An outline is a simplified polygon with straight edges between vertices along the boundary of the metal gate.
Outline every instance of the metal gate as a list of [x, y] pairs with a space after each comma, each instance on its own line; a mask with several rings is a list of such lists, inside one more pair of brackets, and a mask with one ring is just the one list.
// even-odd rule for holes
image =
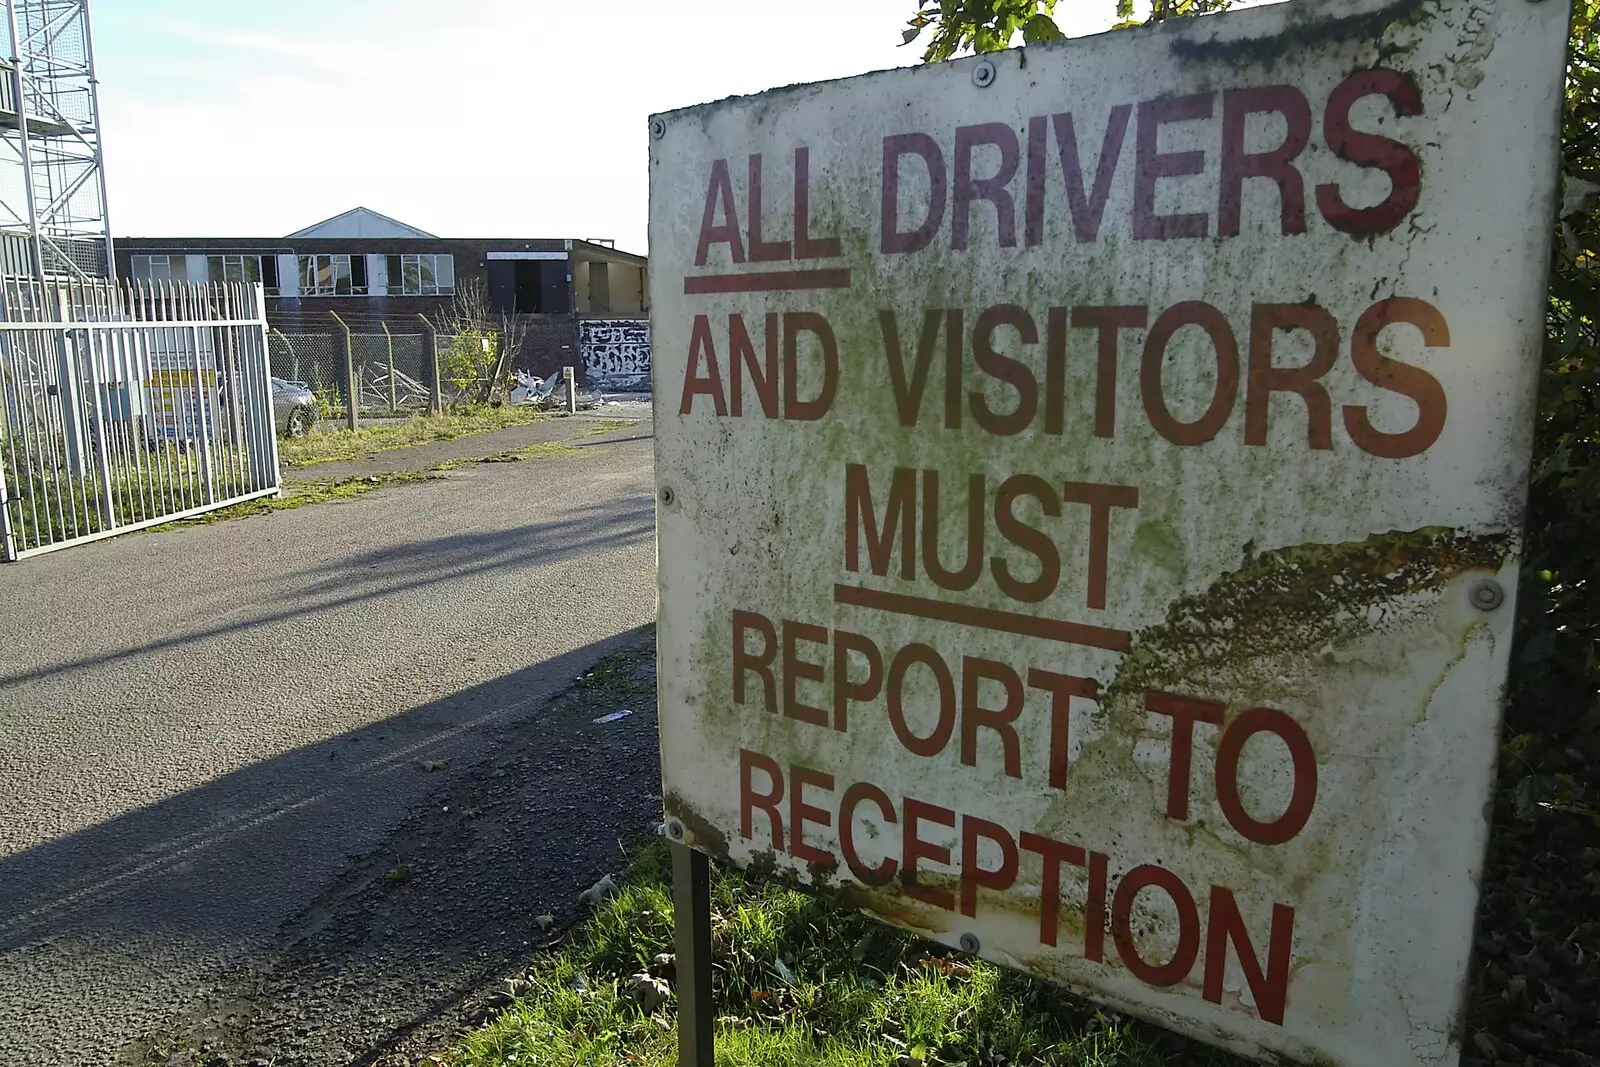
[[0, 280], [0, 546], [9, 561], [279, 493], [280, 480], [263, 296], [259, 284], [122, 286], [97, 282], [46, 282], [12, 278]]

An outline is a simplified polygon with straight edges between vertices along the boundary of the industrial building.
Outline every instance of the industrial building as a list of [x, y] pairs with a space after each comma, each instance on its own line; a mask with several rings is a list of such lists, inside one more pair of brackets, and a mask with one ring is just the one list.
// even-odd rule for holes
[[260, 282], [265, 290], [269, 323], [288, 335], [328, 330], [338, 318], [359, 329], [416, 332], [420, 316], [441, 325], [457, 293], [476, 282], [482, 285], [491, 315], [514, 315], [527, 332], [518, 368], [544, 376], [566, 365], [578, 366], [586, 378], [648, 373], [648, 282], [646, 258], [619, 250], [607, 242], [576, 239], [442, 238], [360, 206], [280, 238], [119, 238], [115, 243], [118, 276], [135, 281]]

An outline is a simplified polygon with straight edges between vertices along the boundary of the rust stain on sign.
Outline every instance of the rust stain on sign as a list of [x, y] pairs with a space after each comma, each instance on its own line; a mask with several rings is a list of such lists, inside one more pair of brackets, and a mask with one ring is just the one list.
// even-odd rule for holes
[[1223, 1045], [1284, 1063], [1434, 1067], [1453, 1062], [1514, 603], [1564, 40], [1561, 12], [1516, 2], [1302, 2], [991, 57], [995, 77], [973, 82], [974, 60], [788, 89], [662, 116], [652, 151], [652, 296], [659, 480], [661, 711], [665, 809], [694, 847], [950, 944], [975, 936], [986, 956]]

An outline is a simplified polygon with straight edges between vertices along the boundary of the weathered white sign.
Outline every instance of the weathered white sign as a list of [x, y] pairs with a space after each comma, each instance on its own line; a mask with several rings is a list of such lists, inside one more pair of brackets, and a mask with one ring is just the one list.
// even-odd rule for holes
[[660, 509], [660, 706], [666, 813], [698, 849], [810, 885], [931, 938], [1060, 982], [1185, 1032], [1255, 1055], [1344, 1067], [1454, 1064], [1511, 631], [1555, 171], [1567, 9], [1551, 0], [1296, 3], [725, 101], [661, 116], [653, 123], [650, 239]]

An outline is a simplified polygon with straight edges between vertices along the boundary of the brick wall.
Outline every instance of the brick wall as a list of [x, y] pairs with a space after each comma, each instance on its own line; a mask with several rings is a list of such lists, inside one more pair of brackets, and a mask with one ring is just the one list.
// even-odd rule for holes
[[534, 317], [521, 316], [520, 321], [526, 324], [527, 332], [515, 368], [539, 377], [547, 377], [559, 373], [562, 367], [573, 366], [582, 380], [582, 362], [579, 349], [577, 317]]

